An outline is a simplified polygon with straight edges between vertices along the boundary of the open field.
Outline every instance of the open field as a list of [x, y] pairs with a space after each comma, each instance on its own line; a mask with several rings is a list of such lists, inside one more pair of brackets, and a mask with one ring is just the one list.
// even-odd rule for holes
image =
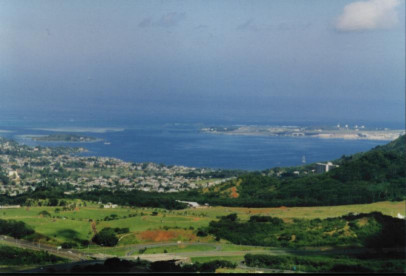
[[[177, 242], [217, 243], [212, 236], [198, 237], [196, 233], [198, 228], [208, 226], [209, 222], [221, 216], [236, 212], [241, 220], [247, 219], [252, 215], [264, 215], [282, 218], [288, 221], [293, 218], [306, 218], [310, 219], [317, 218], [337, 217], [350, 213], [366, 213], [377, 211], [395, 217], [399, 214], [405, 216], [406, 201], [400, 202], [382, 202], [367, 204], [319, 207], [295, 207], [259, 208], [210, 207], [172, 211], [150, 208], [139, 208], [121, 207], [113, 209], [103, 209], [87, 201], [86, 207], [79, 207], [72, 211], [64, 211], [57, 207], [26, 207], [15, 209], [0, 209], [0, 218], [23, 221], [34, 229], [40, 236], [40, 242], [56, 245], [69, 241], [91, 240], [94, 234], [94, 230], [99, 231], [106, 227], [112, 227], [129, 228], [129, 233], [119, 235], [119, 242], [115, 248], [103, 248], [93, 245], [83, 248], [84, 252], [95, 253], [102, 253], [123, 256], [128, 250], [128, 246], [142, 244]], [[182, 248], [176, 247], [167, 247], [148, 249], [148, 253], [161, 253], [165, 250], [169, 252], [202, 251], [209, 251], [214, 250], [209, 246], [189, 246]], [[220, 251], [250, 250], [255, 248], [244, 247], [223, 243]], [[45, 209], [51, 216], [45, 216], [38, 214]]]
[[[72, 211], [64, 210], [60, 207], [28, 207], [0, 210], [0, 218], [23, 221], [34, 229], [40, 235], [35, 235], [33, 239], [35, 248], [40, 241], [41, 246], [48, 244], [55, 248], [65, 242], [74, 242], [80, 247], [73, 251], [98, 258], [107, 258], [115, 256], [127, 258], [161, 258], [182, 257], [189, 261], [202, 263], [217, 260], [225, 260], [238, 264], [236, 269], [221, 269], [217, 271], [222, 273], [241, 272], [254, 273], [262, 269], [245, 267], [241, 265], [245, 254], [287, 255], [296, 254], [282, 248], [277, 248], [231, 244], [225, 240], [217, 240], [212, 236], [200, 237], [196, 235], [198, 229], [209, 225], [210, 221], [219, 219], [217, 217], [236, 213], [241, 220], [246, 220], [253, 215], [264, 215], [282, 218], [287, 224], [294, 218], [305, 218], [309, 219], [318, 218], [338, 217], [350, 213], [368, 213], [376, 211], [395, 217], [399, 214], [405, 216], [406, 201], [398, 202], [387, 202], [369, 204], [317, 207], [244, 208], [224, 207], [216, 207], [192, 208], [172, 211], [154, 208], [142, 208], [120, 207], [112, 209], [99, 208], [97, 203], [86, 202], [85, 206], [79, 207]], [[80, 245], [81, 240], [91, 241], [95, 231], [99, 231], [106, 227], [130, 228], [128, 233], [118, 235], [119, 241], [115, 247], [104, 247], [93, 244], [86, 246]], [[0, 267], [0, 272], [19, 271], [19, 267]], [[321, 248], [314, 248], [318, 253]], [[299, 249], [296, 253], [301, 254]], [[49, 215], [43, 212], [47, 211]]]
[[[195, 209], [191, 211], [194, 215], [202, 215], [214, 219], [218, 216], [223, 216], [232, 213], [237, 213], [240, 219], [247, 219], [252, 215], [263, 215], [282, 218], [282, 219], [299, 218], [313, 219], [318, 218], [322, 219], [330, 217], [337, 217], [351, 213], [368, 213], [376, 211], [383, 213], [383, 214], [395, 217], [399, 214], [405, 217], [406, 209], [406, 201], [394, 202], [385, 201], [383, 202], [379, 202], [368, 204], [360, 204], [336, 206], [299, 207], [289, 207], [267, 208], [218, 207], [211, 207], [207, 209]], [[178, 213], [182, 213], [182, 211], [177, 211]]]

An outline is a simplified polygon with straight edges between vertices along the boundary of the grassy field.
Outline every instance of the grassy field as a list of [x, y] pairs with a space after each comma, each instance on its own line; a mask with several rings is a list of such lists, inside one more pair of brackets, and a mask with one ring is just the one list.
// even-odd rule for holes
[[[386, 202], [380, 202], [368, 204], [360, 204], [336, 206], [299, 207], [289, 207], [267, 208], [250, 208], [228, 207], [212, 207], [205, 209], [195, 209], [188, 212], [196, 216], [201, 216], [208, 217], [212, 219], [232, 213], [237, 213], [240, 219], [247, 219], [252, 215], [263, 215], [282, 218], [282, 219], [297, 218], [304, 218], [311, 219], [318, 218], [322, 219], [330, 217], [338, 217], [347, 214], [351, 212], [356, 213], [369, 213], [374, 211], [378, 211], [386, 215], [396, 217], [398, 213], [405, 216], [406, 201], [394, 202], [384, 201]], [[185, 211], [176, 211], [181, 214]]]
[[[293, 218], [322, 218], [342, 216], [351, 212], [358, 213], [366, 213], [377, 211], [396, 217], [398, 213], [405, 216], [406, 201], [400, 202], [383, 202], [368, 204], [322, 207], [305, 207], [249, 208], [213, 207], [172, 211], [149, 208], [138, 208], [122, 207], [114, 209], [103, 209], [87, 201], [87, 207], [79, 207], [72, 211], [64, 211], [57, 207], [26, 207], [15, 209], [5, 209], [0, 211], [0, 218], [22, 221], [34, 228], [34, 230], [48, 239], [42, 240], [51, 244], [60, 244], [65, 241], [90, 240], [94, 234], [92, 227], [92, 220], [98, 232], [105, 227], [129, 227], [130, 233], [119, 236], [120, 240], [117, 247], [135, 244], [182, 241], [187, 242], [199, 241], [204, 242], [213, 242], [213, 237], [196, 237], [196, 230], [201, 227], [207, 226], [211, 220], [215, 220], [219, 216], [223, 216], [232, 213], [237, 213], [240, 219], [247, 219], [252, 215], [264, 215], [278, 217], [288, 221]], [[50, 216], [43, 216], [38, 213], [45, 210], [50, 213]], [[222, 250], [229, 248], [234, 251], [233, 245], [226, 245]], [[104, 220], [112, 215], [116, 215], [114, 220]], [[88, 250], [97, 251], [99, 246]], [[158, 212], [154, 216], [153, 212]], [[112, 249], [104, 249], [107, 251]]]
[[191, 260], [194, 264], [194, 262], [198, 262], [203, 263], [218, 260], [222, 260], [229, 261], [235, 263], [239, 263], [244, 260], [244, 256], [214, 256], [216, 257], [210, 256], [205, 256], [203, 257], [191, 257]]
[[[211, 245], [177, 245], [173, 246], [165, 246], [159, 247], [149, 248], [143, 253], [145, 254], [166, 253], [174, 253], [185, 252], [206, 251], [211, 251], [216, 249], [216, 247]], [[138, 252], [135, 253], [138, 254]]]

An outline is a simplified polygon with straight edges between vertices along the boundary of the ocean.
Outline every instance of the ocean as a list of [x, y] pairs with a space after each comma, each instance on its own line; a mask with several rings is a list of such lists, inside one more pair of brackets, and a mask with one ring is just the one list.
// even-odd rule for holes
[[[342, 156], [367, 151], [378, 145], [386, 144], [390, 141], [351, 140], [296, 137], [239, 136], [203, 133], [199, 130], [203, 125], [195, 124], [170, 124], [131, 126], [122, 126], [111, 129], [99, 125], [91, 127], [82, 125], [73, 127], [73, 123], [69, 125], [36, 126], [19, 124], [0, 126], [0, 130], [7, 130], [11, 132], [0, 131], [0, 135], [17, 140], [18, 142], [32, 146], [38, 145], [47, 146], [80, 146], [89, 150], [83, 156], [100, 156], [113, 157], [132, 162], [149, 162], [162, 163], [166, 165], [180, 165], [192, 167], [251, 170], [263, 170], [268, 168], [301, 165], [304, 157], [307, 163], [333, 160]], [[67, 132], [80, 131], [80, 134], [96, 137], [103, 140], [98, 142], [78, 143], [54, 142], [36, 142], [24, 135], [40, 135], [56, 133], [56, 131]]]

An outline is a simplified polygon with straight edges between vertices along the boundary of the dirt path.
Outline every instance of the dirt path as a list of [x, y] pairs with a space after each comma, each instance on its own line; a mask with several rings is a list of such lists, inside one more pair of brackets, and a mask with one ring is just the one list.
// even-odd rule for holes
[[95, 235], [97, 234], [97, 232], [96, 223], [93, 219], [91, 223], [92, 230]]

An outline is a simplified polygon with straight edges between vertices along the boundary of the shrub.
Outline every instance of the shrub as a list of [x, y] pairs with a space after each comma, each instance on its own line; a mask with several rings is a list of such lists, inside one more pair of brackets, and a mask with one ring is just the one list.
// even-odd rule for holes
[[129, 228], [114, 228], [114, 232], [118, 234], [122, 234], [129, 233]]
[[61, 247], [64, 249], [70, 249], [76, 246], [76, 243], [70, 242], [65, 242], [61, 244]]
[[118, 243], [118, 239], [115, 234], [115, 231], [111, 228], [103, 228], [102, 230], [93, 237], [92, 241], [99, 245], [106, 246], [114, 246]]
[[51, 217], [51, 215], [48, 211], [44, 210], [40, 212], [39, 211], [39, 215], [42, 215], [44, 217]]
[[206, 237], [208, 234], [205, 230], [199, 229], [196, 235], [200, 237]]

